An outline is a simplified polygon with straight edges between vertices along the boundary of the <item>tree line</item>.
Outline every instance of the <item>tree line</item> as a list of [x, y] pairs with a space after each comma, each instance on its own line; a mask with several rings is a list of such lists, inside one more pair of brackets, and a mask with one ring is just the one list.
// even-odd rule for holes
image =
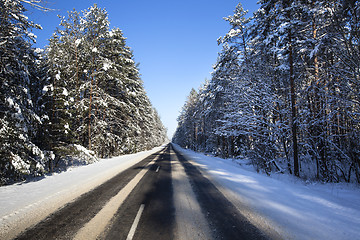
[[284, 172], [303, 178], [331, 182], [360, 182], [360, 133], [359, 129], [360, 111], [360, 2], [344, 0], [313, 0], [309, 1], [297, 0], [261, 0], [257, 11], [250, 18], [239, 2], [233, 15], [224, 18], [230, 25], [230, 29], [225, 36], [218, 39], [218, 43], [222, 46], [210, 80], [206, 81], [198, 90], [192, 90], [178, 118], [178, 127], [172, 141], [184, 147], [211, 153], [223, 157], [249, 158], [258, 171], [269, 173], [273, 171]]
[[1, 17], [0, 42], [0, 77], [1, 81], [0, 100], [0, 185], [21, 179], [30, 175], [41, 175], [69, 165], [76, 161], [82, 163], [92, 162], [98, 157], [108, 157], [151, 149], [162, 144], [166, 138], [166, 131], [157, 113], [146, 94], [132, 51], [126, 44], [126, 39], [119, 28], [110, 29], [107, 11], [95, 5], [81, 12], [75, 10], [68, 12], [68, 17], [60, 17], [60, 25], [50, 38], [49, 45], [42, 49], [34, 49], [35, 36], [30, 29], [41, 27], [29, 20], [25, 13], [24, 2], [33, 2], [33, 6], [41, 8], [35, 1], [0, 0]]

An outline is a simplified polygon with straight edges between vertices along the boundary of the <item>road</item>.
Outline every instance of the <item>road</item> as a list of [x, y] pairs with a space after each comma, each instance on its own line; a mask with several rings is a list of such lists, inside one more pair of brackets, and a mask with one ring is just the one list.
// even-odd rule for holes
[[154, 239], [158, 240], [181, 239], [270, 239], [266, 235], [250, 223], [236, 208], [216, 187], [212, 182], [203, 175], [201, 171], [169, 144], [161, 151], [151, 155], [132, 167], [122, 172], [93, 190], [83, 195], [61, 208], [41, 222], [19, 235], [16, 239], [36, 240], [45, 239], [128, 239]]

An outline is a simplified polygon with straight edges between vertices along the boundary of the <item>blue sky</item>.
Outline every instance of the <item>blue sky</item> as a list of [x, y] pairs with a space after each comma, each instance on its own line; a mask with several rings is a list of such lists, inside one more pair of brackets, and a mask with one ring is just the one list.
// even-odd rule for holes
[[[225, 35], [229, 28], [229, 24], [222, 18], [232, 14], [239, 0], [180, 0], [176, 1], [168, 0], [100, 0], [96, 1], [88, 0], [48, 0], [46, 6], [57, 10], [49, 12], [42, 12], [29, 8], [28, 16], [31, 20], [43, 26], [43, 30], [33, 32], [38, 36], [36, 47], [44, 47], [59, 23], [58, 15], [67, 16], [67, 12], [74, 8], [79, 12], [97, 3], [99, 7], [107, 9], [111, 27], [119, 27], [127, 38], [127, 44], [134, 51], [135, 61], [140, 63], [140, 71], [145, 88], [152, 103], [159, 113], [164, 124], [168, 129], [168, 136], [171, 137], [175, 130], [177, 125], [176, 119], [191, 89], [197, 89], [206, 78], [210, 79], [213, 65], [216, 61], [220, 48], [217, 44], [217, 38]], [[257, 9], [256, 0], [241, 1], [244, 8], [252, 12]]]

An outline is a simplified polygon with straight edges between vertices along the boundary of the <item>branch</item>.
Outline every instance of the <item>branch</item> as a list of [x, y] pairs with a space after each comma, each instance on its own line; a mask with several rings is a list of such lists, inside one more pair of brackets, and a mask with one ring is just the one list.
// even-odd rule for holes
[[26, 3], [39, 10], [40, 10], [45, 12], [52, 11], [55, 9], [51, 9], [40, 5], [40, 3], [43, 1], [39, 0], [19, 0], [22, 2]]

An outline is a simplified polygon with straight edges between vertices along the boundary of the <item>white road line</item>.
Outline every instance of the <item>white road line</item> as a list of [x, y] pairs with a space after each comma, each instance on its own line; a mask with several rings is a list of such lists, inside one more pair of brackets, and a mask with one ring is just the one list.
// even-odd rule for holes
[[142, 204], [141, 205], [136, 216], [132, 225], [128, 234], [127, 239], [128, 240], [132, 240], [134, 236], [136, 229], [140, 220], [140, 218], [145, 206], [146, 205]]
[[159, 172], [160, 166], [158, 166], [156, 170], [156, 173]]
[[151, 162], [147, 164], [145, 168], [140, 171], [122, 190], [120, 190], [118, 194], [111, 198], [107, 204], [100, 210], [94, 218], [93, 218], [79, 230], [74, 239], [75, 240], [81, 240], [96, 239], [103, 232], [110, 221], [118, 209], [122, 204], [130, 193], [135, 187], [139, 182], [148, 170], [148, 167], [156, 161], [162, 153], [164, 151], [161, 151], [158, 156], [151, 161]]

